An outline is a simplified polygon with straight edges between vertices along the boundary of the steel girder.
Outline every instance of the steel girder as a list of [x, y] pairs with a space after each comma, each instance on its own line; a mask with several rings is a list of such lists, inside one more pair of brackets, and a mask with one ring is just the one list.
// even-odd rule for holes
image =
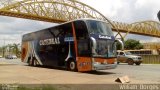
[[22, 0], [24, 1], [17, 2], [13, 2], [8, 5], [6, 5], [0, 9], [0, 14], [3, 15], [16, 17], [21, 18], [33, 19], [38, 20], [46, 21], [50, 22], [54, 22], [59, 23], [72, 20], [74, 19], [83, 18], [94, 18], [102, 20], [106, 20], [107, 18], [100, 13], [98, 11], [87, 5], [82, 3], [75, 0]]
[[122, 37], [122, 36], [119, 32], [123, 32], [127, 33], [123, 36], [124, 39], [128, 33], [132, 33], [136, 34], [145, 35], [149, 36], [160, 37], [160, 24], [159, 22], [151, 21], [146, 21], [133, 23], [129, 24], [125, 23], [111, 21], [109, 20], [102, 14], [93, 8], [85, 4], [75, 0], [27, 0], [19, 1], [7, 0], [8, 2], [6, 3], [2, 0], [0, 5], [0, 15], [15, 17], [36, 20], [51, 22], [60, 23], [67, 21], [74, 20], [72, 19], [87, 18], [93, 18], [103, 20], [109, 22], [111, 25], [113, 30], [119, 33], [115, 36], [119, 35], [118, 34]]
[[[125, 38], [129, 33], [142, 35], [156, 37], [160, 37], [160, 23], [155, 21], [142, 21], [129, 24], [125, 23], [117, 22], [112, 21], [114, 22], [112, 22], [119, 31], [122, 32], [126, 33], [123, 37]], [[114, 31], [114, 28], [113, 29]]]

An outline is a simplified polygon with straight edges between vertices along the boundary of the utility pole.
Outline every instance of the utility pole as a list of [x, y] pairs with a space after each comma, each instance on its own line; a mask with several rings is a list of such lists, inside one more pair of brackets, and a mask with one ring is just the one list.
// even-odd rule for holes
[[4, 40], [3, 51], [3, 57], [5, 57], [5, 38]]

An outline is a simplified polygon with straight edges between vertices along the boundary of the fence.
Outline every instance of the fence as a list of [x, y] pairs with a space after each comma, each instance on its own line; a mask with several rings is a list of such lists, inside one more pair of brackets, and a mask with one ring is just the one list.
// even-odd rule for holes
[[160, 64], [160, 55], [142, 55], [144, 65], [145, 64]]

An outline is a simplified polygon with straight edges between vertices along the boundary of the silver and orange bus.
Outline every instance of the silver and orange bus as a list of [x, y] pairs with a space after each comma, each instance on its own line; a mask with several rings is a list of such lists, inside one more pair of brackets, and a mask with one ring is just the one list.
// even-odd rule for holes
[[30, 33], [23, 35], [22, 42], [22, 53], [21, 58], [22, 62], [25, 62], [32, 66], [40, 65], [66, 68], [67, 69], [73, 71], [77, 71], [75, 70], [81, 71], [102, 70], [108, 69], [112, 69], [116, 68], [117, 64], [116, 55], [116, 40], [111, 29], [110, 24], [103, 21], [91, 19], [80, 19], [68, 22], [55, 26], [42, 30]]

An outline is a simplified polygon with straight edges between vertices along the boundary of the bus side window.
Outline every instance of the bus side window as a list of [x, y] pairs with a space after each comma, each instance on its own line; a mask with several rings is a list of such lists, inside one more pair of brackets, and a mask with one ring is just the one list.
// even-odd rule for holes
[[73, 37], [72, 29], [72, 25], [73, 24], [69, 23], [68, 24], [64, 26], [65, 36], [69, 37]]
[[88, 33], [87, 28], [85, 22], [81, 21], [75, 21], [74, 23], [76, 35], [77, 42], [78, 46], [77, 44], [78, 48], [78, 55], [81, 56], [90, 56], [91, 53], [89, 40], [88, 37]]
[[81, 21], [76, 21], [75, 23], [74, 21], [76, 35], [77, 39], [86, 39], [88, 34], [87, 28], [85, 22]]

